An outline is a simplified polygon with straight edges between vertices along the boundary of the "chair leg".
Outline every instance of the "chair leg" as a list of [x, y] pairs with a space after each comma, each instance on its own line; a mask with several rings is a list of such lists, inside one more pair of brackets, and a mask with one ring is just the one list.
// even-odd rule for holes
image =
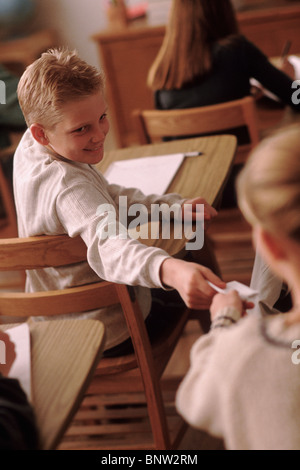
[[131, 297], [128, 288], [124, 290], [124, 286], [118, 286], [116, 287], [126, 320], [130, 315], [131, 319], [131, 323], [127, 322], [127, 325], [130, 331], [142, 379], [144, 387], [149, 415], [155, 446], [157, 450], [165, 450], [170, 448], [170, 440], [166, 417], [160, 385], [158, 374], [156, 372], [149, 339], [146, 330], [143, 318], [139, 310], [137, 300]]

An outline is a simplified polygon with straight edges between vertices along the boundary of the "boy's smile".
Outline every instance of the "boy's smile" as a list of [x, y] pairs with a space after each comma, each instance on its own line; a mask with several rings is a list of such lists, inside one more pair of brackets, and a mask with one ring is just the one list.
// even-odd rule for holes
[[102, 160], [104, 152], [104, 142], [109, 129], [109, 124], [106, 113], [107, 107], [101, 91], [97, 93], [77, 100], [67, 102], [61, 108], [62, 120], [51, 130], [45, 130], [46, 145], [57, 154], [67, 159], [78, 162], [92, 164], [96, 164]]

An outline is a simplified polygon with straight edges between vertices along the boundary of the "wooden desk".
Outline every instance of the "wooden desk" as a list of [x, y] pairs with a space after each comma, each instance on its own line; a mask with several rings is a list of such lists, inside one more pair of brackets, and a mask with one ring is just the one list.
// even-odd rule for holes
[[[29, 322], [32, 345], [31, 349], [32, 377], [32, 402], [36, 415], [37, 423], [40, 434], [41, 446], [43, 450], [55, 449], [77, 410], [81, 402], [84, 393], [89, 384], [100, 358], [104, 341], [104, 327], [101, 322], [94, 320], [53, 320], [42, 322]], [[16, 325], [1, 325], [1, 329], [5, 330]]]
[[[165, 26], [150, 26], [145, 20], [129, 27], [104, 31], [94, 35], [93, 39], [98, 47], [101, 65], [107, 77], [107, 96], [111, 118], [118, 146], [123, 147], [139, 142], [136, 136], [131, 114], [134, 109], [152, 109], [154, 104], [152, 91], [147, 88], [146, 82], [148, 71], [154, 60], [162, 43], [165, 31]], [[269, 57], [280, 55], [287, 39], [292, 40], [291, 54], [300, 53], [300, 1], [279, 3], [286, 6], [272, 6], [273, 1], [263, 1], [264, 8], [247, 10], [237, 14], [241, 32], [259, 47]]]
[[[150, 156], [161, 155], [184, 152], [200, 151], [204, 154], [196, 157], [187, 157], [184, 161], [169, 187], [167, 191], [169, 193], [173, 192], [178, 193], [185, 198], [191, 198], [199, 196], [204, 197], [208, 203], [214, 206], [217, 202], [226, 182], [234, 160], [237, 144], [237, 138], [231, 135], [220, 135], [222, 136], [202, 137], [190, 139], [179, 140], [163, 143], [146, 145], [114, 150], [105, 153], [105, 159], [96, 166], [103, 174], [110, 164], [115, 161]], [[148, 246], [156, 246], [165, 249], [169, 254], [174, 255], [180, 252], [184, 247], [186, 240], [160, 239], [154, 239], [140, 240]]]

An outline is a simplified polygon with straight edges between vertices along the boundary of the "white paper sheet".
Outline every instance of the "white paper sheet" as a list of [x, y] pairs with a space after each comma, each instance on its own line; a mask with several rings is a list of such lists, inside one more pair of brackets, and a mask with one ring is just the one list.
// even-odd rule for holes
[[256, 296], [258, 292], [243, 284], [237, 281], [232, 281], [227, 283], [225, 289], [220, 288], [216, 286], [212, 283], [208, 281], [212, 288], [216, 290], [217, 292], [222, 293], [226, 293], [232, 290], [236, 290], [242, 300], [252, 300], [252, 297]]
[[166, 192], [169, 186], [185, 157], [184, 153], [173, 154], [160, 156], [153, 156], [136, 159], [113, 162], [106, 171], [105, 176], [111, 185], [112, 183], [127, 187], [139, 188], [145, 195], [154, 194], [162, 195]]
[[29, 327], [27, 323], [22, 324], [5, 331], [9, 336], [11, 340], [15, 345], [16, 358], [12, 366], [8, 375], [9, 377], [19, 379], [20, 384], [27, 396], [29, 401], [31, 401], [31, 359], [30, 332]]

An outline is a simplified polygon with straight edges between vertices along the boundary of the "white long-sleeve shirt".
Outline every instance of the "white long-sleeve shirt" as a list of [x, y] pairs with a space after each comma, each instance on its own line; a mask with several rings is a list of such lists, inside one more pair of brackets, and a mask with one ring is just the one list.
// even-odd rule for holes
[[[149, 209], [152, 204], [166, 202], [170, 205], [184, 202], [180, 196], [173, 194], [162, 196], [155, 195], [145, 196], [140, 190], [109, 184], [102, 174], [91, 165], [58, 159], [51, 151], [34, 140], [28, 129], [20, 142], [14, 158], [14, 193], [17, 213], [19, 236], [23, 237], [39, 235], [67, 234], [72, 237], [80, 235], [87, 246], [87, 261], [71, 267], [50, 268], [27, 272], [26, 291], [39, 291], [76, 286], [99, 281], [99, 279], [136, 286], [144, 317], [149, 313], [151, 300], [149, 289], [144, 288], [162, 287], [159, 273], [161, 264], [169, 255], [161, 249], [146, 246], [134, 239], [119, 237], [100, 237], [98, 234], [108, 230], [109, 217], [105, 205], [110, 204], [115, 208], [117, 217], [119, 196], [127, 196], [128, 207], [135, 203], [142, 203]], [[116, 345], [128, 337], [125, 321], [119, 308], [110, 308], [84, 315], [99, 318], [106, 325], [106, 348]]]
[[227, 450], [300, 450], [300, 352], [296, 349], [300, 342], [300, 324], [286, 327], [284, 314], [272, 315], [263, 317], [257, 314], [251, 314], [234, 324], [229, 320], [220, 316], [231, 317], [237, 321], [239, 314], [235, 310], [228, 308], [220, 311], [211, 331], [198, 339], [192, 347], [190, 368], [179, 388], [176, 400], [178, 411], [190, 425], [223, 439]]

